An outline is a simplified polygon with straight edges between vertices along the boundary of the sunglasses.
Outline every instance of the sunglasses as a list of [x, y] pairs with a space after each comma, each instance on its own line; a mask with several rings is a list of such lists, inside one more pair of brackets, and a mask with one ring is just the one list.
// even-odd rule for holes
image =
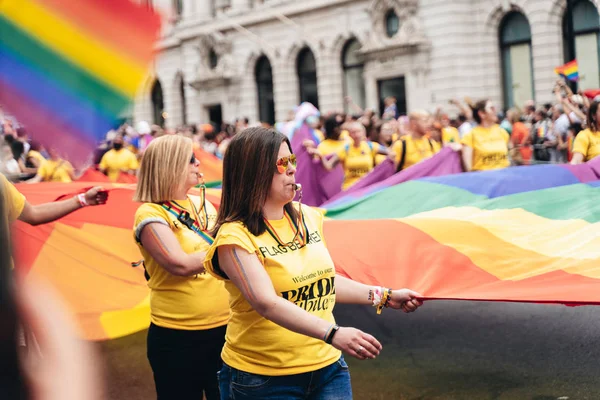
[[296, 155], [292, 154], [292, 155], [278, 159], [276, 164], [278, 173], [280, 174], [284, 174], [287, 170], [289, 165], [291, 164], [294, 168], [297, 166], [297, 162]]
[[197, 160], [195, 156], [195, 154], [192, 154], [190, 161], [190, 164], [196, 164]]

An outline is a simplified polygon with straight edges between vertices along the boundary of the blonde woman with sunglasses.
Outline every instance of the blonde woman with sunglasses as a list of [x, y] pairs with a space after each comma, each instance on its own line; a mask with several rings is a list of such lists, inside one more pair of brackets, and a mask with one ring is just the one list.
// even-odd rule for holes
[[224, 158], [223, 188], [219, 216], [214, 230], [215, 240], [206, 257], [205, 269], [225, 282], [232, 314], [222, 354], [224, 365], [220, 372], [219, 381], [222, 399], [300, 399], [327, 400], [352, 398], [350, 376], [342, 352], [362, 360], [378, 357], [382, 347], [374, 337], [357, 329], [337, 326], [332, 312], [336, 302], [374, 305], [380, 313], [385, 306], [412, 313], [421, 305], [417, 293], [407, 289], [395, 290], [358, 283], [337, 275], [324, 238], [322, 213], [293, 200], [298, 190], [295, 180], [296, 162], [288, 140], [283, 134], [263, 128], [251, 128], [233, 137]]
[[215, 209], [206, 199], [204, 193], [199, 197], [187, 195], [190, 189], [199, 184], [199, 161], [194, 157], [191, 139], [176, 135], [168, 135], [153, 140], [147, 148], [141, 163], [138, 184], [134, 200], [143, 202], [135, 214], [134, 237], [142, 254], [146, 277], [151, 291], [150, 296], [151, 326], [148, 331], [147, 354], [153, 372], [158, 399], [200, 399], [215, 400], [220, 398], [216, 375], [221, 366], [220, 351], [224, 343], [225, 329], [229, 316], [228, 295], [222, 282], [205, 273], [203, 264], [207, 250], [213, 241], [208, 232], [214, 226], [217, 214]]

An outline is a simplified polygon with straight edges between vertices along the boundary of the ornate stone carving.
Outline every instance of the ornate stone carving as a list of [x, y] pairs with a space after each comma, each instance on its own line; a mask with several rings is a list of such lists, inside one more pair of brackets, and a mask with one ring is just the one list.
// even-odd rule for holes
[[[219, 32], [215, 32], [210, 34], [205, 34], [198, 37], [196, 47], [200, 57], [200, 61], [196, 69], [196, 75], [195, 80], [190, 84], [195, 88], [199, 90], [214, 87], [226, 85], [230, 83], [237, 75], [236, 65], [233, 61], [232, 48], [232, 41]], [[217, 56], [217, 64], [213, 69], [211, 66], [211, 51]]]
[[[418, 6], [418, 0], [373, 0], [368, 10], [373, 26], [372, 34], [369, 35], [361, 50], [367, 58], [372, 58], [387, 57], [395, 55], [420, 51], [429, 49], [430, 43], [423, 30], [421, 22], [417, 16]], [[394, 11], [398, 18], [400, 23], [399, 31], [392, 37], [388, 37], [386, 30], [386, 16], [389, 11]]]

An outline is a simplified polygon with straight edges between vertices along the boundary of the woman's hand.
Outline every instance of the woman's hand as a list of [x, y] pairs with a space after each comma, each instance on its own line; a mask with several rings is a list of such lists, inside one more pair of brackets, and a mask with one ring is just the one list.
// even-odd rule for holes
[[382, 346], [373, 336], [354, 328], [344, 327], [340, 327], [333, 337], [332, 344], [335, 348], [360, 360], [373, 359], [378, 356], [382, 348]]
[[401, 309], [406, 313], [414, 312], [419, 307], [424, 303], [418, 299], [422, 296], [418, 293], [409, 289], [399, 289], [397, 290], [392, 290], [392, 295], [388, 303], [388, 307], [395, 309]]
[[317, 147], [314, 141], [310, 140], [311, 139], [307, 139], [303, 141], [303, 147], [307, 149], [311, 148], [315, 148]]

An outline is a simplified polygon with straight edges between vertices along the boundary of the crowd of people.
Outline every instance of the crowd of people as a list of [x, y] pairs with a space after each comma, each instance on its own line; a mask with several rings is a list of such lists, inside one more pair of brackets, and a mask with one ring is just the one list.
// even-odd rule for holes
[[[582, 163], [596, 156], [600, 151], [596, 146], [597, 104], [581, 93], [575, 95], [564, 81], [558, 80], [554, 88], [555, 102], [538, 106], [531, 100], [521, 106], [502, 111], [489, 101], [451, 100], [449, 112], [443, 112], [440, 106], [434, 112], [415, 111], [406, 116], [400, 115], [395, 99], [391, 97], [385, 100], [385, 109], [380, 116], [372, 110], [362, 110], [347, 97], [348, 107], [355, 113], [341, 112], [312, 115], [305, 120], [315, 131], [315, 140], [306, 144], [308, 152], [322, 158], [325, 169], [341, 164], [346, 172], [344, 189], [350, 186], [387, 158], [392, 159], [398, 170], [407, 168], [433, 155], [446, 145], [462, 153], [465, 171], [494, 169], [515, 165], [528, 165], [550, 163]], [[98, 147], [93, 159], [85, 168], [92, 167], [103, 173], [112, 181], [117, 181], [121, 175], [135, 175], [145, 149], [152, 140], [163, 135], [177, 134], [191, 139], [194, 147], [199, 148], [222, 159], [232, 137], [250, 127], [248, 118], [240, 118], [232, 124], [208, 123], [167, 129], [141, 121], [135, 127], [126, 124], [106, 134], [106, 138]], [[15, 122], [5, 117], [1, 126], [3, 139], [0, 143], [0, 171], [12, 181], [41, 182], [68, 182], [79, 179], [84, 168], [77, 170], [61, 156], [60, 149], [46, 149], [30, 138], [25, 127], [14, 128]], [[287, 119], [275, 125], [275, 130], [284, 131], [286, 125], [295, 120], [291, 111]], [[270, 127], [266, 123], [256, 123], [251, 126]]]

